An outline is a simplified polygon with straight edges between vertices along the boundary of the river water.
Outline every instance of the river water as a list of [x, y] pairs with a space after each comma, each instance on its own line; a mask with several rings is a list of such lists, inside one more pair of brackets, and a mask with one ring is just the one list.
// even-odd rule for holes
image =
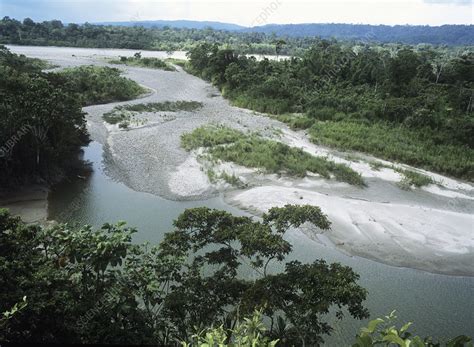
[[[294, 230], [287, 233], [286, 238], [294, 245], [294, 250], [288, 260], [297, 259], [303, 262], [310, 262], [321, 257], [329, 262], [336, 261], [351, 267], [360, 274], [360, 284], [370, 292], [366, 304], [373, 318], [385, 315], [396, 309], [401, 322], [413, 321], [418, 335], [430, 335], [441, 338], [463, 334], [474, 336], [474, 278], [441, 275], [405, 268], [393, 267], [358, 257], [347, 256], [327, 243], [310, 239], [300, 231]], [[106, 222], [127, 221], [128, 225], [138, 228], [138, 232], [134, 237], [134, 242], [140, 243], [147, 241], [155, 244], [162, 240], [164, 233], [171, 229], [173, 220], [187, 208], [202, 206], [226, 210], [235, 214], [245, 213], [226, 204], [222, 197], [198, 201], [173, 201], [164, 199], [152, 194], [137, 192], [108, 177], [104, 169], [103, 149], [100, 143], [93, 142], [84, 150], [84, 159], [92, 162], [93, 170], [90, 176], [67, 181], [55, 187], [50, 195], [49, 208], [49, 218], [64, 221], [99, 226]], [[332, 336], [326, 339], [327, 345], [334, 346], [349, 345], [353, 337], [364, 322], [356, 321], [346, 317], [343, 321], [332, 324], [336, 328]], [[328, 317], [329, 321], [334, 321], [334, 317]]]

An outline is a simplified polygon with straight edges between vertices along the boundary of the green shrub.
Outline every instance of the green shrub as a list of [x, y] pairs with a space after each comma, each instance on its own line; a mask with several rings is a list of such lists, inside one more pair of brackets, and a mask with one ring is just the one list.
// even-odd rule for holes
[[167, 101], [163, 102], [159, 102], [142, 104], [136, 104], [124, 105], [115, 107], [116, 110], [122, 110], [138, 112], [155, 112], [166, 111], [170, 112], [185, 111], [193, 111], [203, 107], [203, 105], [201, 102], [193, 101]]
[[315, 122], [315, 120], [306, 116], [285, 114], [284, 115], [280, 115], [274, 116], [274, 118], [289, 125], [292, 129], [296, 130], [303, 129], [307, 129], [311, 127]]
[[119, 123], [119, 128], [122, 129], [127, 129], [129, 127], [130, 123], [126, 120], [123, 121]]
[[127, 113], [110, 111], [103, 114], [103, 118], [107, 123], [112, 124], [116, 124], [130, 119], [130, 115]]
[[107, 103], [115, 101], [123, 101], [133, 99], [147, 91], [137, 83], [125, 77], [121, 76], [121, 71], [115, 68], [94, 66], [81, 66], [79, 67], [69, 68], [59, 72], [59, 75], [64, 77], [69, 83], [70, 88], [78, 97], [83, 105], [89, 105], [101, 103]]
[[244, 134], [234, 129], [229, 128], [220, 126], [209, 126], [207, 127], [200, 127], [196, 129], [190, 133], [186, 133], [181, 136], [181, 144], [184, 149], [189, 150], [196, 149], [200, 147], [211, 147], [219, 145], [232, 143], [245, 136]]
[[212, 347], [216, 346], [223, 347], [235, 347], [239, 346], [244, 347], [274, 347], [278, 345], [278, 340], [272, 340], [266, 335], [267, 329], [263, 321], [261, 311], [255, 311], [251, 318], [244, 318], [244, 320], [238, 323], [236, 327], [232, 329], [224, 329], [223, 325], [216, 328], [207, 328], [192, 336], [190, 343], [185, 341], [181, 342], [182, 347], [189, 347], [193, 346], [206, 347]]
[[317, 109], [311, 108], [307, 113], [307, 117], [323, 121], [328, 120], [333, 120], [335, 117], [337, 113], [339, 118], [340, 116], [340, 112], [338, 113], [336, 109], [329, 107], [322, 107], [324, 108]]
[[225, 172], [222, 172], [219, 177], [229, 184], [236, 187], [241, 188], [245, 187], [245, 184], [234, 174], [230, 175]]
[[136, 56], [132, 57], [127, 57], [121, 56], [119, 60], [115, 59], [107, 61], [112, 64], [120, 64], [132, 66], [136, 66], [156, 69], [160, 69], [168, 71], [176, 71], [176, 69], [170, 64], [161, 59], [157, 58], [149, 57], [144, 57], [144, 58]]
[[443, 346], [450, 347], [473, 347], [472, 338], [462, 335], [456, 337], [442, 344], [434, 341], [429, 337], [422, 337], [413, 335], [413, 333], [409, 332], [413, 322], [408, 322], [398, 329], [394, 323], [397, 318], [393, 310], [389, 315], [382, 318], [375, 319], [369, 322], [367, 326], [360, 329], [360, 333], [356, 337], [355, 343], [351, 347], [373, 347], [377, 346], [384, 347], [396, 346], [401, 347], [439, 347]]
[[403, 180], [400, 182], [402, 186], [406, 187], [407, 186], [414, 186], [419, 188], [420, 187], [431, 184], [435, 183], [433, 179], [430, 177], [420, 173], [414, 171], [408, 170], [396, 170], [398, 171], [404, 176]]

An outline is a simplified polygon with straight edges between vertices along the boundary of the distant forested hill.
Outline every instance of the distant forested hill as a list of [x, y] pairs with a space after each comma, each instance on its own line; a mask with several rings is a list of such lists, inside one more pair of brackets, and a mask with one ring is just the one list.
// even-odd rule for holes
[[[82, 24], [69, 23], [65, 24], [58, 20], [35, 22], [28, 17], [21, 21], [5, 16], [0, 22], [0, 44], [67, 46], [77, 47], [141, 49], [152, 50], [172, 51], [181, 50], [188, 51], [202, 43], [216, 44], [221, 47], [229, 47], [242, 54], [269, 54], [301, 56], [306, 49], [318, 44], [324, 39], [335, 38], [347, 45], [353, 45], [355, 41], [389, 44], [396, 43], [408, 44], [429, 43], [427, 44], [457, 46], [474, 45], [474, 25], [447, 25], [440, 27], [418, 26], [382, 26], [334, 24], [269, 25], [256, 28], [248, 28], [232, 30], [216, 30], [218, 26], [230, 28], [234, 27], [241, 28], [232, 24], [213, 22], [175, 21], [160, 21], [111, 23], [99, 25], [86, 23]], [[201, 26], [205, 29], [190, 28]], [[167, 24], [161, 27], [158, 23]]]
[[195, 29], [199, 29], [212, 28], [216, 30], [226, 30], [231, 31], [245, 29], [245, 27], [234, 24], [229, 23], [225, 23], [213, 21], [202, 21], [180, 20], [151, 20], [149, 21], [139, 21], [117, 22], [107, 22], [95, 23], [93, 24], [103, 25], [124, 26], [128, 27], [135, 26], [139, 26], [147, 28], [151, 28], [158, 27], [156, 28], [171, 27], [176, 28]]
[[432, 44], [461, 45], [474, 45], [474, 25], [445, 25], [436, 27], [426, 26], [396, 25], [397, 26], [377, 25], [349, 24], [293, 24], [283, 25], [271, 24], [263, 26], [245, 29], [244, 31], [259, 32], [269, 34], [276, 34], [277, 36], [298, 37], [318, 36], [324, 38], [330, 38], [384, 42], [391, 42], [411, 44], [426, 43]]
[[95, 24], [119, 26], [139, 26], [147, 28], [161, 28], [166, 27], [190, 29], [199, 29], [212, 28], [216, 30], [224, 30], [238, 32], [254, 32], [287, 37], [310, 37], [333, 38], [345, 40], [359, 40], [388, 43], [389, 42], [411, 44], [427, 43], [438, 45], [474, 45], [474, 25], [445, 25], [441, 26], [403, 25], [390, 26], [386, 25], [341, 24], [272, 24], [248, 28], [234, 24], [209, 21], [200, 21], [178, 20], [171, 21], [163, 20], [154, 20], [152, 21], [140, 21], [95, 23]]

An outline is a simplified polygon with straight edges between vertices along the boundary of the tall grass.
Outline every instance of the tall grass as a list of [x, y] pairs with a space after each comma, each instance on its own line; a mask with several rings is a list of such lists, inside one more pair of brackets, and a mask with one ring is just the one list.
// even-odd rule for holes
[[112, 124], [116, 124], [125, 121], [129, 120], [133, 113], [154, 112], [166, 112], [189, 111], [193, 111], [199, 109], [204, 105], [202, 103], [195, 101], [166, 101], [159, 103], [134, 104], [120, 105], [115, 107], [110, 111], [103, 114], [103, 118], [107, 123]]
[[396, 161], [457, 177], [474, 180], [474, 150], [467, 147], [442, 144], [437, 143], [431, 136], [423, 136], [423, 132], [410, 130], [400, 126], [396, 126], [383, 123], [366, 124], [358, 122], [344, 121], [334, 122], [316, 122], [309, 130], [312, 141], [318, 143], [331, 146], [345, 150], [354, 150], [369, 153], [378, 157]]
[[241, 132], [231, 128], [219, 126], [204, 126], [196, 129], [190, 133], [186, 133], [181, 136], [181, 144], [184, 149], [188, 150], [196, 149], [200, 147], [213, 147], [218, 145], [229, 144], [237, 141], [246, 136]]
[[419, 188], [420, 187], [435, 183], [435, 181], [430, 177], [420, 173], [414, 171], [408, 170], [396, 170], [401, 173], [404, 177], [400, 183], [401, 187], [409, 187], [414, 186]]
[[170, 112], [185, 111], [193, 111], [202, 108], [203, 104], [201, 102], [193, 101], [183, 101], [170, 101], [141, 104], [133, 104], [123, 105], [115, 107], [116, 110], [122, 110], [138, 112], [155, 112], [166, 111]]
[[191, 133], [182, 135], [182, 146], [188, 150], [206, 146], [212, 158], [235, 163], [247, 167], [262, 169], [268, 173], [284, 173], [298, 177], [305, 177], [309, 171], [329, 179], [333, 176], [338, 180], [352, 184], [361, 186], [365, 184], [360, 174], [345, 165], [335, 163], [325, 158], [313, 156], [301, 150], [276, 141], [266, 139], [254, 134], [245, 134], [236, 130], [224, 127], [201, 127]]

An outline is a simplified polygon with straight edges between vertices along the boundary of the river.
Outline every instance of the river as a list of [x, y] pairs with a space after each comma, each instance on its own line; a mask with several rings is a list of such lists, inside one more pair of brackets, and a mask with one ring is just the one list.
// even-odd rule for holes
[[[89, 176], [66, 181], [53, 188], [49, 198], [49, 219], [99, 226], [106, 222], [127, 221], [128, 225], [138, 229], [133, 242], [158, 243], [172, 226], [172, 221], [186, 208], [202, 206], [226, 210], [235, 214], [248, 213], [230, 204], [224, 193], [203, 191], [195, 196], [190, 195], [186, 198], [175, 196], [176, 187], [170, 186], [170, 177], [182, 168], [186, 169], [190, 155], [179, 148], [179, 136], [184, 132], [216, 120], [234, 125], [246, 124], [250, 128], [266, 129], [276, 125], [275, 121], [229, 105], [212, 86], [182, 72], [177, 73], [135, 68], [124, 68], [127, 76], [151, 88], [154, 92], [146, 101], [183, 100], [203, 100], [205, 106], [200, 114], [177, 114], [175, 121], [125, 132], [105, 129], [101, 115], [112, 108], [114, 104], [87, 107], [89, 129], [94, 141], [84, 149], [84, 159], [92, 163], [93, 171]], [[429, 335], [440, 338], [466, 334], [474, 336], [474, 277], [451, 276], [383, 264], [363, 257], [350, 256], [324, 237], [317, 237], [298, 230], [291, 230], [285, 235], [294, 248], [288, 260], [297, 259], [306, 263], [322, 257], [329, 262], [337, 261], [352, 267], [360, 276], [359, 283], [369, 291], [366, 305], [373, 318], [385, 315], [396, 309], [401, 322], [413, 321], [416, 333], [422, 336]], [[391, 182], [376, 176], [389, 172], [366, 172], [371, 175], [369, 187], [363, 191], [334, 184], [314, 186], [310, 189], [343, 200], [347, 194], [370, 201], [369, 209], [389, 198], [394, 203], [387, 206], [419, 206], [432, 213], [429, 218], [434, 219], [438, 210], [445, 213], [473, 214], [473, 193], [452, 188], [429, 192], [425, 191], [403, 192]], [[135, 51], [45, 47], [25, 47], [11, 46], [12, 51], [48, 60], [60, 66], [75, 66], [85, 64], [105, 64], [107, 56], [131, 55]], [[347, 318], [332, 325], [336, 328], [332, 336], [326, 339], [329, 346], [349, 345], [359, 328], [366, 323]], [[166, 57], [165, 52], [142, 52], [142, 56]], [[292, 134], [288, 142], [302, 143], [298, 134]], [[438, 193], [462, 196], [455, 199]], [[175, 57], [182, 58], [182, 53], [176, 53]], [[357, 168], [363, 164], [352, 163]], [[194, 176], [190, 175], [190, 180], [194, 183]], [[424, 216], [423, 223], [430, 221]], [[421, 250], [426, 244], [420, 244]]]

